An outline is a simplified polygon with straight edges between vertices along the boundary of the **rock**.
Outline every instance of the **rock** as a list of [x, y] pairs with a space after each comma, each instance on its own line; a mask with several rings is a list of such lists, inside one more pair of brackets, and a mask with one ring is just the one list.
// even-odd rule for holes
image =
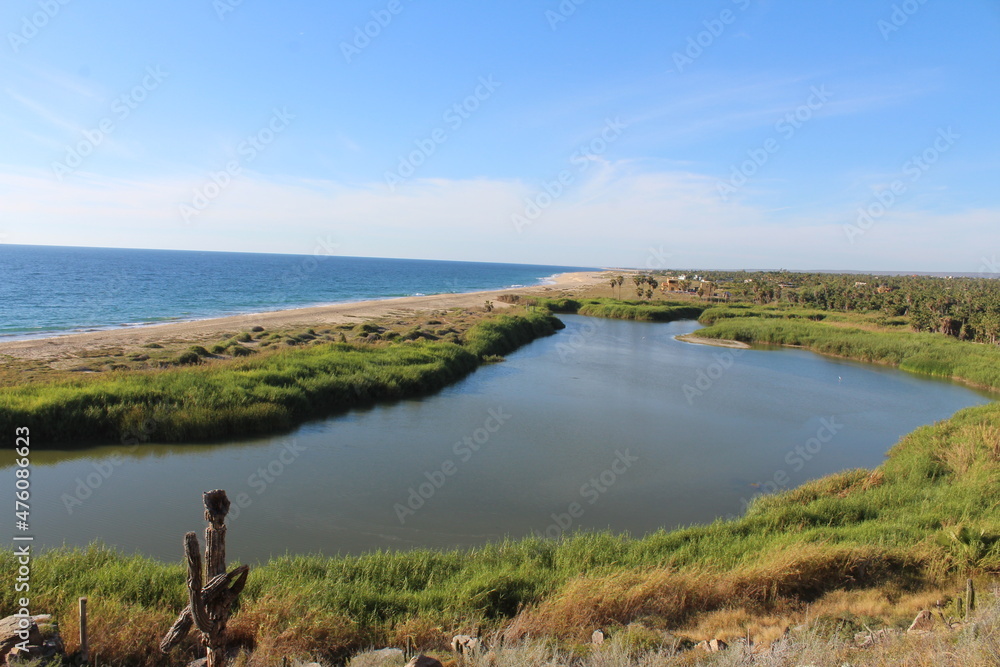
[[591, 643], [596, 646], [603, 645], [606, 637], [604, 632], [599, 629], [593, 631], [591, 638]]
[[728, 646], [727, 642], [717, 639], [713, 639], [700, 642], [696, 646], [696, 648], [700, 648], [707, 652], [717, 652], [725, 650]]
[[47, 642], [41, 645], [29, 645], [24, 649], [14, 647], [7, 656], [6, 663], [9, 667], [18, 667], [21, 665], [37, 664], [36, 661], [40, 660], [48, 660], [57, 656], [65, 656], [60, 648], [53, 644]]
[[4, 657], [13, 649], [15, 645], [25, 640], [30, 644], [39, 645], [43, 644], [43, 639], [34, 620], [24, 616], [9, 616], [0, 620], [0, 658]]
[[451, 645], [452, 651], [461, 654], [467, 654], [484, 647], [481, 641], [478, 637], [467, 635], [455, 635], [452, 640]]
[[433, 658], [420, 654], [410, 660], [405, 667], [443, 667], [441, 662]]
[[932, 613], [928, 610], [922, 610], [916, 617], [907, 631], [909, 633], [931, 632], [935, 627], [936, 621]]
[[[61, 658], [65, 657], [65, 650], [56, 624], [52, 622], [52, 615], [40, 615], [32, 617], [20, 616], [11, 616], [0, 620], [0, 664], [12, 665], [33, 664], [39, 659], [46, 660], [57, 657]], [[43, 635], [40, 629], [39, 622], [46, 631]]]

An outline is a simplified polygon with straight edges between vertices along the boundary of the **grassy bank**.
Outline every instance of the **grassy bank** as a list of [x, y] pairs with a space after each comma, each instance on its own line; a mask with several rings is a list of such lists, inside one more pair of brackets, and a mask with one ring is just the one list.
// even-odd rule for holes
[[[298, 556], [275, 559], [254, 569], [232, 626], [236, 643], [273, 655], [313, 653], [331, 659], [374, 645], [440, 645], [449, 633], [481, 627], [503, 630], [510, 638], [549, 636], [570, 644], [585, 640], [593, 628], [635, 625], [697, 639], [711, 635], [732, 637], [747, 632], [778, 636], [785, 626], [830, 617], [862, 625], [904, 624], [959, 577], [1000, 573], [1000, 406], [994, 404], [963, 410], [949, 420], [916, 430], [893, 448], [885, 465], [874, 471], [851, 471], [821, 479], [789, 492], [757, 499], [743, 518], [633, 539], [611, 534], [577, 534], [556, 542], [532, 538], [463, 551], [409, 551], [340, 558]], [[184, 573], [180, 562], [167, 564], [95, 548], [53, 551], [37, 558], [32, 576], [34, 608], [57, 614], [71, 634], [76, 597], [90, 596], [94, 623], [92, 633], [98, 652], [122, 665], [182, 665], [190, 653], [165, 659], [148, 653], [184, 603]], [[0, 591], [0, 609], [7, 613], [15, 606], [12, 590]], [[14, 571], [13, 553], [0, 554], [0, 570]]]
[[889, 329], [871, 330], [857, 320], [843, 317], [826, 318], [824, 313], [802, 309], [770, 310], [765, 313], [760, 309], [714, 308], [706, 311], [699, 320], [710, 325], [696, 332], [697, 336], [753, 343], [800, 346], [821, 353], [835, 355], [866, 362], [896, 366], [903, 370], [957, 380], [982, 388], [1000, 391], [1000, 347], [959, 341], [952, 337], [930, 333], [916, 333]]
[[555, 299], [538, 298], [527, 301], [532, 305], [543, 307], [554, 313], [567, 313], [606, 318], [654, 322], [667, 322], [685, 319], [697, 319], [708, 306], [690, 302], [664, 301], [653, 302], [643, 301], [626, 301], [606, 298], [576, 299], [569, 298]]
[[505, 354], [538, 337], [551, 334], [562, 324], [549, 314], [536, 312], [513, 315], [497, 315], [472, 325], [454, 342], [422, 339], [349, 343], [329, 342], [271, 350], [263, 349], [231, 359], [203, 362], [204, 356], [192, 350], [192, 365], [154, 370], [109, 372], [72, 379], [0, 388], [0, 430], [7, 432], [24, 425], [51, 445], [69, 446], [136, 439], [177, 442], [266, 433], [286, 429], [305, 420], [324, 416], [359, 405], [430, 393], [450, 384], [475, 369], [485, 359]]

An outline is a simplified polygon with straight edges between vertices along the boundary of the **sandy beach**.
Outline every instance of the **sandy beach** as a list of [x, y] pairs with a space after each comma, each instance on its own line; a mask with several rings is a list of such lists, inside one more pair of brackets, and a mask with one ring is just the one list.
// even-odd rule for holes
[[486, 300], [493, 300], [496, 308], [506, 308], [508, 304], [494, 300], [498, 295], [511, 293], [546, 295], [603, 284], [606, 271], [560, 273], [545, 285], [466, 293], [446, 294], [344, 303], [182, 322], [114, 329], [27, 340], [0, 342], [0, 355], [21, 359], [44, 360], [76, 355], [83, 351], [115, 347], [132, 348], [152, 343], [208, 340], [257, 326], [273, 329], [298, 326], [314, 326], [353, 323], [384, 317], [402, 317], [417, 313], [454, 308], [481, 308]]

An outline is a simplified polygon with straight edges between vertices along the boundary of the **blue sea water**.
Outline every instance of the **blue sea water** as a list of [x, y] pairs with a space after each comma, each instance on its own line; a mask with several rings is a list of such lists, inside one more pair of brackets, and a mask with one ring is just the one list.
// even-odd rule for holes
[[24, 338], [99, 329], [197, 319], [342, 302], [429, 294], [456, 293], [541, 284], [553, 274], [591, 268], [581, 267], [348, 257], [328, 255], [296, 255], [133, 249], [0, 245], [0, 339]]

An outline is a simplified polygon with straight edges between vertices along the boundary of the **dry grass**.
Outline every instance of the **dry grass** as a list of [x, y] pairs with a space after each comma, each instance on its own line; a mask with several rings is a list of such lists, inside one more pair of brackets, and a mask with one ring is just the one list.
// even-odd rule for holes
[[892, 571], [906, 564], [906, 558], [879, 550], [832, 548], [826, 544], [801, 545], [771, 556], [766, 563], [743, 566], [727, 572], [662, 569], [625, 571], [607, 575], [579, 577], [571, 581], [558, 593], [519, 615], [508, 630], [508, 638], [523, 636], [550, 636], [573, 641], [585, 641], [594, 628], [648, 619], [665, 628], [688, 627], [694, 618], [694, 638], [711, 638], [696, 630], [702, 622], [721, 631], [727, 621], [726, 634], [744, 636], [750, 628], [747, 618], [760, 619], [756, 641], [770, 641], [778, 625], [783, 630], [803, 604], [818, 598], [823, 591], [851, 586], [866, 578], [877, 580], [884, 586], [892, 580]]
[[[859, 648], [852, 637], [822, 634], [811, 629], [775, 637], [771, 642], [747, 644], [735, 641], [723, 652], [710, 654], [696, 648], [687, 651], [666, 639], [663, 644], [639, 650], [632, 644], [612, 637], [602, 647], [588, 645], [560, 646], [550, 641], [534, 640], [505, 644], [498, 635], [487, 639], [488, 650], [456, 660], [447, 653], [435, 652], [429, 654], [443, 660], [445, 665], [469, 667], [789, 667], [850, 665], [854, 667], [994, 667], [1000, 663], [1000, 623], [997, 607], [989, 607], [970, 625], [958, 631], [942, 631], [924, 635], [895, 634], [868, 648]], [[774, 633], [778, 626], [765, 618], [747, 619]], [[712, 617], [726, 625], [723, 613], [704, 618], [706, 632], [713, 633]], [[361, 654], [351, 664], [375, 665]], [[845, 600], [831, 601], [831, 605], [844, 604]], [[627, 635], [631, 629], [626, 629], [619, 637]], [[386, 667], [402, 667], [391, 663]], [[739, 614], [730, 616], [735, 621]]]

